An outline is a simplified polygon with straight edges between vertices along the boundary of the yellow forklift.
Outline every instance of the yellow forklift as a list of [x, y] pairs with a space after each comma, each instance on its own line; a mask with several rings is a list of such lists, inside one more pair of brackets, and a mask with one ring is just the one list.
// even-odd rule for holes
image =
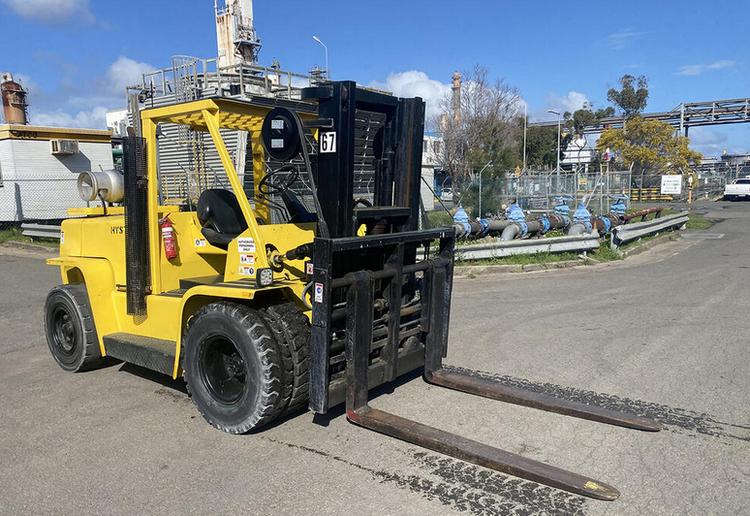
[[[418, 98], [405, 99], [357, 87], [355, 82], [341, 81], [304, 89], [300, 101], [255, 98], [248, 101], [217, 97], [142, 110], [141, 137], [131, 136], [123, 140], [123, 171], [87, 172], [79, 177], [79, 192], [88, 201], [101, 200], [101, 206], [68, 210], [72, 217], [62, 223], [60, 256], [47, 262], [61, 268], [63, 284], [52, 289], [45, 304], [45, 328], [50, 351], [63, 370], [79, 371], [98, 366], [108, 356], [184, 380], [191, 397], [203, 417], [217, 429], [238, 434], [260, 428], [281, 415], [307, 408], [319, 414], [344, 402], [348, 419], [359, 425], [492, 469], [595, 498], [613, 500], [620, 494], [607, 484], [369, 407], [368, 391], [421, 367], [427, 382], [485, 397], [640, 430], [658, 431], [662, 426], [652, 420], [519, 390], [441, 365], [447, 351], [453, 268], [454, 228], [419, 229], [424, 102]], [[209, 137], [223, 169], [191, 183], [186, 172], [184, 195], [176, 195], [159, 162], [160, 128], [175, 125]], [[252, 174], [238, 174], [221, 130], [248, 132]]]

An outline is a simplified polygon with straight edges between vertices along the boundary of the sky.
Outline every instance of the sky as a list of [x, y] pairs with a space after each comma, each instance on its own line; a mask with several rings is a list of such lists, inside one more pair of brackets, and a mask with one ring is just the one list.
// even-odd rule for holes
[[[547, 109], [574, 111], [587, 101], [596, 108], [608, 106], [606, 92], [624, 74], [648, 76], [650, 94], [646, 111], [668, 111], [684, 103], [750, 97], [750, 48], [746, 34], [731, 19], [748, 14], [747, 0], [723, 1], [628, 1], [462, 0], [380, 0], [339, 2], [331, 0], [255, 0], [253, 21], [263, 44], [259, 61], [267, 67], [276, 57], [283, 70], [306, 74], [315, 64], [325, 67], [324, 48], [311, 38], [316, 35], [328, 46], [331, 77], [389, 90], [400, 96], [420, 96], [426, 99], [428, 114], [437, 112], [439, 100], [449, 92], [452, 73], [469, 70], [478, 64], [489, 69], [491, 79], [500, 78], [519, 89], [532, 120], [550, 119]], [[106, 111], [126, 106], [125, 85], [138, 83], [142, 72], [169, 67], [173, 54], [212, 58], [217, 55], [213, 0], [177, 0], [112, 2], [103, 0], [0, 0], [0, 32], [5, 43], [0, 53], [0, 71], [9, 71], [29, 90], [30, 116], [32, 124], [104, 128]], [[690, 129], [691, 146], [706, 156], [750, 152], [750, 123]]]

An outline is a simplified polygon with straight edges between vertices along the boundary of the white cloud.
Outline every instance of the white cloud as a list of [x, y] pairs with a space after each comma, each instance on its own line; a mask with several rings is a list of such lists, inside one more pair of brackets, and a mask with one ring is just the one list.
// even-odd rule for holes
[[451, 85], [437, 80], [431, 79], [423, 72], [415, 70], [389, 74], [385, 82], [372, 81], [368, 86], [374, 88], [393, 92], [395, 96], [404, 97], [420, 97], [426, 102], [426, 118], [429, 119], [440, 114], [440, 102], [451, 92]]
[[106, 73], [103, 84], [104, 92], [114, 95], [120, 96], [124, 99], [126, 86], [129, 86], [141, 83], [142, 78], [142, 74], [156, 70], [156, 68], [149, 64], [144, 62], [139, 62], [121, 55], [109, 68]]
[[713, 63], [704, 65], [702, 64], [691, 65], [680, 67], [679, 71], [675, 73], [678, 75], [696, 76], [708, 71], [722, 69], [732, 67], [737, 63], [729, 60], [720, 60]]
[[723, 154], [724, 149], [728, 147], [728, 134], [723, 132], [701, 127], [696, 127], [689, 130], [690, 146], [693, 150], [700, 152], [705, 156], [719, 156]]
[[[154, 67], [147, 63], [139, 62], [120, 55], [117, 60], [111, 64], [105, 73], [84, 85], [84, 89], [90, 93], [86, 96], [73, 94], [64, 88], [60, 92], [46, 91], [23, 74], [18, 76], [29, 89], [30, 119], [34, 125], [62, 127], [102, 129], [106, 128], [106, 111], [126, 106], [125, 86], [139, 84], [143, 73], [153, 71]], [[75, 77], [66, 77], [63, 81], [73, 81]], [[80, 88], [72, 91], [79, 94]]]
[[56, 23], [74, 17], [87, 23], [93, 23], [94, 17], [89, 8], [89, 0], [0, 0], [0, 2], [6, 5], [10, 8], [17, 14], [24, 17], [38, 20], [45, 23]]
[[[568, 94], [561, 97], [552, 92], [547, 94], [546, 103], [546, 109], [553, 109], [560, 112], [562, 114], [567, 111], [572, 113], [583, 107], [583, 105], [589, 102], [585, 94], [571, 90]], [[542, 118], [550, 118], [551, 115], [547, 114], [548, 115]]]
[[638, 39], [646, 33], [642, 32], [637, 32], [631, 29], [622, 29], [605, 37], [599, 42], [604, 46], [616, 50], [624, 49], [629, 43]]
[[108, 108], [104, 106], [97, 106], [90, 110], [81, 110], [74, 114], [69, 113], [60, 108], [47, 111], [30, 108], [30, 117], [32, 125], [44, 126], [77, 128], [100, 129], [106, 129], [106, 112]]

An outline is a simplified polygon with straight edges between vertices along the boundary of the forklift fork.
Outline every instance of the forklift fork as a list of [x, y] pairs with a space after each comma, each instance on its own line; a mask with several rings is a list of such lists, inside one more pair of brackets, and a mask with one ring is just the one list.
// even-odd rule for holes
[[[346, 417], [356, 424], [459, 459], [502, 472], [596, 499], [613, 500], [619, 496], [619, 491], [603, 482], [558, 468], [386, 412], [370, 407], [368, 403], [368, 366], [373, 333], [373, 320], [372, 316], [374, 279], [382, 274], [364, 271], [350, 273], [333, 285], [340, 286], [349, 285], [347, 296], [348, 315], [346, 325]], [[447, 296], [446, 283], [450, 264], [440, 257], [402, 268], [403, 273], [423, 268], [425, 283], [421, 325], [427, 336], [425, 342], [425, 379], [431, 383], [485, 397], [620, 426], [649, 431], [659, 431], [662, 427], [656, 421], [505, 386], [499, 383], [443, 369], [442, 363], [447, 347], [447, 324], [439, 318], [446, 317], [445, 302]]]

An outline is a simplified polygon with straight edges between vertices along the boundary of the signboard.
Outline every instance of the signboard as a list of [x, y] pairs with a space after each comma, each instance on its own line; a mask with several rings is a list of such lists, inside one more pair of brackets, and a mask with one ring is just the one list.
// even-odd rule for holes
[[661, 195], [680, 195], [682, 187], [682, 175], [661, 175]]

